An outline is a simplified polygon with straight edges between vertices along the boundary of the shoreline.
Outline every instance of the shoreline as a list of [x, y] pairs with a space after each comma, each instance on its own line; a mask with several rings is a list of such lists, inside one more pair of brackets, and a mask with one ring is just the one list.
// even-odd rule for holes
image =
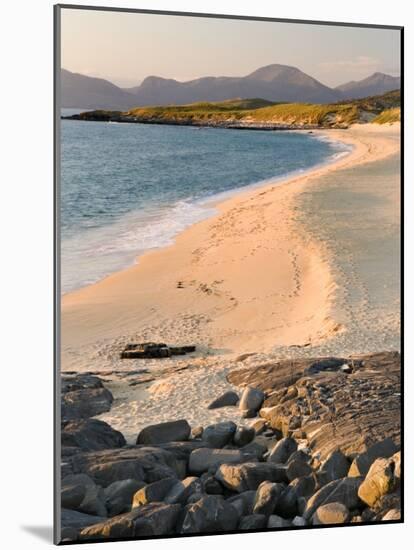
[[[172, 343], [191, 343], [185, 339], [197, 337], [201, 324], [203, 328], [215, 322], [217, 332], [227, 331], [227, 342], [233, 343], [228, 328], [236, 319], [230, 310], [235, 309], [244, 316], [243, 325], [248, 319], [249, 311], [258, 314], [257, 308], [234, 308], [234, 302], [240, 302], [239, 296], [232, 296], [232, 288], [239, 282], [227, 264], [238, 261], [233, 252], [245, 248], [233, 225], [242, 222], [262, 237], [281, 240], [283, 260], [280, 256], [269, 264], [269, 254], [264, 251], [254, 253], [255, 243], [250, 240], [247, 246], [256, 257], [254, 262], [242, 262], [243, 269], [248, 268], [250, 275], [257, 275], [257, 261], [274, 269], [278, 274], [280, 294], [292, 295], [287, 309], [281, 295], [274, 305], [279, 310], [284, 308], [287, 315], [287, 321], [302, 308], [303, 318], [306, 310], [319, 309], [319, 316], [293, 336], [290, 328], [275, 343], [307, 344], [307, 333], [312, 332], [316, 339], [321, 326], [323, 339], [331, 331], [340, 330], [329, 317], [329, 303], [335, 288], [320, 243], [301, 243], [297, 237], [293, 247], [289, 241], [295, 226], [293, 207], [295, 198], [303, 192], [304, 188], [325, 174], [366, 162], [371, 162], [392, 153], [389, 134], [399, 130], [382, 127], [369, 128], [365, 126], [349, 130], [330, 130], [329, 136], [355, 146], [351, 153], [330, 163], [300, 175], [253, 189], [245, 190], [216, 205], [218, 213], [212, 217], [192, 225], [177, 236], [175, 244], [143, 254], [138, 264], [109, 276], [99, 282], [62, 296], [63, 352], [69, 351], [66, 357], [79, 357], [79, 353], [69, 353], [73, 345], [88, 346], [96, 353], [100, 343], [107, 348], [109, 340], [118, 341], [136, 334], [145, 334], [145, 327], [153, 328], [157, 323], [159, 337], [165, 341], [171, 332], [175, 337]], [[269, 207], [268, 199], [272, 199], [270, 216], [283, 215], [285, 233], [278, 227], [268, 228], [255, 224], [255, 216]], [[200, 342], [201, 353], [211, 353], [211, 343], [217, 354], [226, 341], [214, 342], [214, 337]], [[197, 270], [200, 276], [207, 267], [209, 280], [193, 282], [190, 271]], [[216, 267], [211, 265], [211, 249], [222, 258], [232, 258]], [[231, 278], [229, 285], [223, 285], [217, 278], [212, 280], [212, 275], [220, 274], [222, 270]], [[233, 344], [238, 351], [266, 351], [252, 341], [249, 350]], [[261, 276], [262, 284], [274, 291], [275, 280]], [[295, 272], [300, 285], [300, 293], [287, 281], [294, 280]], [[175, 330], [184, 323], [177, 318], [183, 314], [188, 318], [184, 330]], [[208, 248], [200, 246], [205, 240], [206, 230], [212, 238]], [[238, 294], [245, 295], [250, 280], [244, 280], [244, 288], [238, 288]], [[229, 246], [221, 242], [214, 231], [221, 231]], [[182, 279], [186, 288], [178, 290], [177, 285]], [[273, 331], [270, 323], [261, 334]], [[63, 368], [72, 368], [74, 363], [71, 359]], [[175, 328], [168, 326], [168, 318], [174, 320]], [[223, 219], [229, 215], [233, 218], [229, 225]], [[162, 303], [158, 303], [160, 296], [165, 290]], [[255, 322], [263, 323], [259, 315]], [[258, 296], [249, 295], [250, 301]], [[321, 308], [321, 295], [325, 307]], [[102, 359], [104, 352], [96, 354]]]
[[[149, 253], [158, 251], [168, 247], [174, 245], [177, 237], [182, 233], [193, 226], [206, 220], [212, 219], [219, 214], [218, 205], [234, 198], [243, 193], [255, 191], [259, 189], [265, 188], [270, 185], [274, 186], [279, 184], [283, 184], [299, 177], [304, 177], [311, 174], [315, 171], [326, 166], [334, 165], [340, 160], [350, 155], [355, 144], [351, 143], [347, 144], [342, 140], [332, 139], [325, 133], [325, 129], [317, 132], [307, 132], [313, 134], [312, 137], [322, 141], [328, 141], [335, 146], [336, 144], [346, 145], [351, 148], [342, 151], [334, 152], [320, 162], [308, 168], [294, 170], [286, 174], [277, 176], [273, 176], [224, 191], [219, 192], [212, 195], [189, 202], [192, 206], [196, 206], [205, 210], [205, 214], [200, 219], [196, 219], [171, 236], [171, 243], [165, 244], [146, 249], [134, 257], [134, 260], [127, 263], [122, 267], [114, 271], [110, 271], [94, 281], [87, 282], [61, 293], [61, 297], [68, 295], [86, 288], [98, 283], [113, 275], [124, 271], [137, 265], [144, 255]], [[293, 129], [289, 129], [285, 132], [292, 133], [297, 133], [301, 130]]]

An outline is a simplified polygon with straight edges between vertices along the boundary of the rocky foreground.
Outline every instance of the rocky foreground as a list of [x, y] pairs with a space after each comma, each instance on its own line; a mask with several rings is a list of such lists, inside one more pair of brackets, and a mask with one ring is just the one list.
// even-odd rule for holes
[[124, 436], [104, 422], [91, 418], [110, 409], [114, 398], [98, 377], [90, 375], [65, 375], [62, 380], [62, 426], [61, 539], [67, 541], [140, 537], [179, 534], [211, 533], [363, 522], [401, 520], [400, 486], [400, 357], [398, 353], [385, 352], [350, 358], [299, 359], [244, 368], [242, 356], [228, 378], [241, 392], [229, 391], [210, 404], [209, 408], [238, 407], [244, 418], [251, 418], [248, 426], [238, 426], [233, 422], [222, 422], [205, 427], [189, 425], [185, 419], [148, 426], [137, 434], [136, 445], [127, 445]]

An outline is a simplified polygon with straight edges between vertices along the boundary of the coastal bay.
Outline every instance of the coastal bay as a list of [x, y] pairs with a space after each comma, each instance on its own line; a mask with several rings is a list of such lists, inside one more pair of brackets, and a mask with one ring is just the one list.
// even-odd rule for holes
[[[62, 297], [62, 371], [105, 371], [112, 381], [116, 403], [104, 418], [128, 436], [141, 426], [179, 415], [201, 424], [221, 418], [224, 411], [207, 411], [202, 405], [230, 386], [225, 376], [239, 354], [251, 353], [245, 364], [278, 358], [331, 353], [359, 353], [398, 348], [399, 303], [391, 297], [382, 321], [390, 320], [384, 333], [372, 321], [378, 312], [373, 306], [387, 294], [395, 297], [399, 289], [381, 287], [382, 296], [378, 298], [378, 286], [361, 276], [361, 270], [373, 255], [390, 266], [391, 274], [398, 270], [399, 260], [377, 245], [374, 237], [386, 230], [392, 242], [398, 238], [398, 171], [399, 127], [365, 125], [346, 130], [330, 130], [329, 137], [354, 144], [350, 154], [305, 175], [241, 193], [217, 205], [218, 215], [194, 225], [179, 235], [172, 246], [143, 255], [137, 265]], [[112, 373], [134, 369], [138, 364], [119, 360], [119, 354], [126, 342], [147, 340], [166, 341], [171, 344], [197, 343], [197, 353], [190, 358], [164, 359], [161, 366], [156, 360], [145, 360], [145, 367], [151, 374], [152, 384], [132, 386]], [[336, 214], [325, 195], [333, 184], [355, 194], [343, 220], [339, 215], [346, 202], [339, 203]], [[345, 257], [344, 245], [353, 248], [347, 232], [360, 231], [361, 219], [368, 244], [362, 251], [348, 250]], [[362, 215], [358, 205], [368, 191], [381, 205], [373, 219]], [[368, 190], [365, 171], [369, 168], [373, 183]], [[237, 411], [226, 411], [226, 416], [240, 416]], [[345, 271], [352, 266], [352, 275]]]

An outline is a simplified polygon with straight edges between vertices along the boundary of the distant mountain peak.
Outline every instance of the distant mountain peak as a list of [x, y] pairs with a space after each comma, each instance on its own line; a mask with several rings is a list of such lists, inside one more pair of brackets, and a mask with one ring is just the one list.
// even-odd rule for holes
[[378, 71], [361, 80], [357, 81], [354, 80], [341, 85], [336, 88], [336, 90], [342, 93], [343, 97], [357, 99], [370, 96], [377, 95], [392, 91], [400, 88], [400, 77], [395, 77]]
[[292, 66], [280, 64], [269, 64], [269, 65], [261, 67], [246, 76], [246, 78], [267, 81], [271, 81], [289, 73], [300, 73], [305, 74], [297, 68]]

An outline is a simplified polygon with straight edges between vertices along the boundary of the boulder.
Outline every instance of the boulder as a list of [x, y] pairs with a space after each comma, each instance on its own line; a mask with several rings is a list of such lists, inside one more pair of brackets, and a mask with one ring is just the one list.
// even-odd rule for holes
[[82, 529], [88, 526], [93, 525], [106, 520], [106, 518], [93, 515], [87, 514], [73, 510], [62, 508], [60, 518], [61, 528], [67, 528]]
[[124, 479], [126, 480], [116, 481], [110, 485], [104, 490], [105, 494], [106, 507], [108, 512], [108, 516], [111, 517], [128, 512], [132, 509], [132, 500], [135, 493], [145, 486], [144, 482], [133, 479]]
[[331, 452], [327, 458], [322, 464], [318, 473], [318, 480], [320, 485], [324, 485], [330, 482], [347, 476], [350, 468], [350, 463], [347, 457], [339, 450], [335, 450]]
[[358, 490], [362, 482], [362, 477], [348, 477], [339, 480], [333, 481], [324, 486], [315, 493], [307, 502], [303, 515], [306, 520], [310, 519], [320, 506], [334, 502], [338, 502], [344, 505], [351, 511], [359, 506], [361, 502], [358, 496]]
[[260, 409], [265, 398], [265, 395], [263, 391], [257, 388], [247, 386], [244, 390], [241, 397], [239, 404], [239, 408], [243, 411], [248, 410], [253, 411], [257, 411]]
[[233, 436], [233, 444], [239, 447], [243, 447], [253, 441], [255, 437], [255, 429], [243, 426], [238, 426]]
[[181, 510], [180, 505], [173, 505], [161, 503], [152, 503], [135, 509], [128, 513], [119, 515], [100, 523], [87, 527], [81, 531], [80, 536], [82, 541], [101, 539], [128, 538], [146, 536], [155, 536], [173, 534], [175, 531], [175, 525]]
[[227, 499], [227, 502], [233, 506], [237, 511], [240, 516], [249, 515], [253, 513], [253, 508], [256, 495], [256, 491], [252, 490], [249, 490], [231, 497]]
[[132, 508], [134, 508], [148, 504], [154, 502], [162, 502], [166, 496], [177, 483], [179, 481], [175, 478], [166, 478], [147, 485], [140, 489], [134, 494], [132, 502]]
[[193, 451], [190, 456], [189, 463], [189, 472], [193, 474], [198, 475], [209, 470], [216, 470], [220, 464], [227, 463], [239, 463], [243, 462], [243, 456], [240, 450], [234, 449], [221, 449], [201, 448]]
[[185, 504], [187, 500], [192, 494], [197, 493], [203, 493], [203, 488], [202, 483], [198, 477], [188, 477], [182, 480], [177, 481], [172, 487], [163, 499], [165, 503], [172, 504]]
[[61, 493], [61, 507], [74, 510], [78, 510], [85, 496], [87, 488], [85, 484], [81, 483], [69, 483], [63, 484], [62, 482]]
[[237, 427], [235, 423], [231, 421], [226, 421], [214, 424], [213, 424], [205, 428], [202, 435], [202, 440], [206, 446], [213, 448], [222, 448], [231, 441]]
[[348, 475], [352, 477], [365, 476], [373, 463], [378, 458], [390, 458], [398, 449], [391, 438], [387, 438], [376, 443], [367, 449], [366, 451], [359, 454], [355, 457], [350, 467]]
[[61, 432], [61, 442], [63, 446], [79, 448], [84, 451], [94, 451], [112, 448], [119, 448], [126, 445], [125, 439], [121, 432], [115, 430], [105, 422], [95, 419], [82, 419], [80, 420], [72, 420], [65, 424]]
[[239, 400], [239, 397], [237, 393], [233, 391], [227, 391], [209, 404], [208, 409], [214, 409], [231, 406], [236, 406]]
[[214, 474], [209, 473], [205, 473], [201, 475], [200, 480], [203, 486], [203, 492], [207, 494], [216, 494], [214, 495], [223, 494], [224, 489], [218, 480], [215, 479]]
[[278, 464], [284, 464], [297, 449], [297, 442], [293, 439], [289, 437], [285, 437], [278, 442], [273, 448], [270, 453], [268, 457], [268, 461]]
[[[62, 507], [75, 509], [86, 514], [104, 517], [108, 514], [105, 504], [105, 495], [103, 489], [95, 484], [95, 482], [88, 476], [84, 474], [78, 474], [76, 475], [69, 475], [62, 479], [61, 486], [61, 495]], [[76, 500], [83, 493], [82, 499]]]
[[312, 517], [312, 521], [313, 525], [341, 524], [350, 522], [350, 512], [346, 506], [339, 502], [332, 502], [318, 507]]
[[212, 533], [224, 531], [231, 531], [236, 529], [238, 524], [239, 518], [237, 511], [233, 506], [217, 496], [208, 495], [201, 498], [196, 502], [186, 507], [181, 529], [181, 534], [196, 533]]
[[249, 462], [238, 465], [222, 464], [218, 469], [215, 476], [223, 485], [229, 489], [240, 493], [249, 490], [256, 490], [263, 481], [282, 482], [286, 482], [286, 468], [282, 465], [267, 463], [259, 463]]
[[191, 431], [191, 429], [187, 421], [183, 419], [175, 421], [161, 423], [145, 427], [138, 435], [136, 443], [137, 445], [142, 444], [148, 445], [179, 441], [185, 441], [189, 439]]
[[243, 516], [240, 520], [238, 526], [238, 530], [244, 531], [247, 530], [252, 530], [261, 529], [265, 528], [267, 524], [267, 520], [266, 516], [259, 514], [249, 514], [251, 515]]
[[272, 529], [281, 529], [279, 528], [289, 527], [291, 524], [291, 522], [277, 515], [272, 515], [268, 518], [267, 527], [267, 528]]
[[109, 411], [113, 401], [113, 397], [110, 391], [103, 387], [91, 388], [81, 389], [64, 393], [61, 397], [61, 417], [63, 421], [88, 418]]
[[273, 513], [278, 502], [285, 489], [284, 485], [280, 483], [274, 483], [267, 481], [263, 481], [259, 486], [256, 492], [253, 510], [253, 514], [262, 514], [269, 517]]
[[101, 379], [95, 376], [88, 374], [76, 374], [75, 376], [71, 375], [64, 374], [61, 378], [61, 393], [64, 394], [72, 391], [76, 391], [82, 389], [96, 389], [104, 387]]
[[361, 484], [358, 490], [358, 495], [361, 500], [370, 507], [374, 507], [377, 502], [385, 495], [392, 491], [395, 486], [395, 480], [394, 473], [395, 465], [392, 459], [378, 458], [371, 466], [367, 474], [365, 479]]
[[286, 473], [290, 482], [297, 478], [306, 477], [312, 473], [312, 469], [308, 463], [308, 462], [303, 459], [299, 458], [293, 458], [295, 459], [290, 459], [287, 465]]
[[266, 445], [255, 440], [252, 441], [252, 442], [244, 446], [241, 451], [244, 457], [250, 457], [249, 461], [259, 460], [260, 462], [263, 458], [263, 457], [268, 450]]
[[84, 473], [93, 479], [95, 483], [103, 487], [108, 487], [112, 482], [128, 479], [133, 479], [150, 483], [168, 477], [178, 477], [182, 472], [182, 468], [173, 454], [163, 449], [152, 447], [145, 447], [127, 446], [122, 448], [77, 454], [71, 457], [64, 470], [73, 473]]

